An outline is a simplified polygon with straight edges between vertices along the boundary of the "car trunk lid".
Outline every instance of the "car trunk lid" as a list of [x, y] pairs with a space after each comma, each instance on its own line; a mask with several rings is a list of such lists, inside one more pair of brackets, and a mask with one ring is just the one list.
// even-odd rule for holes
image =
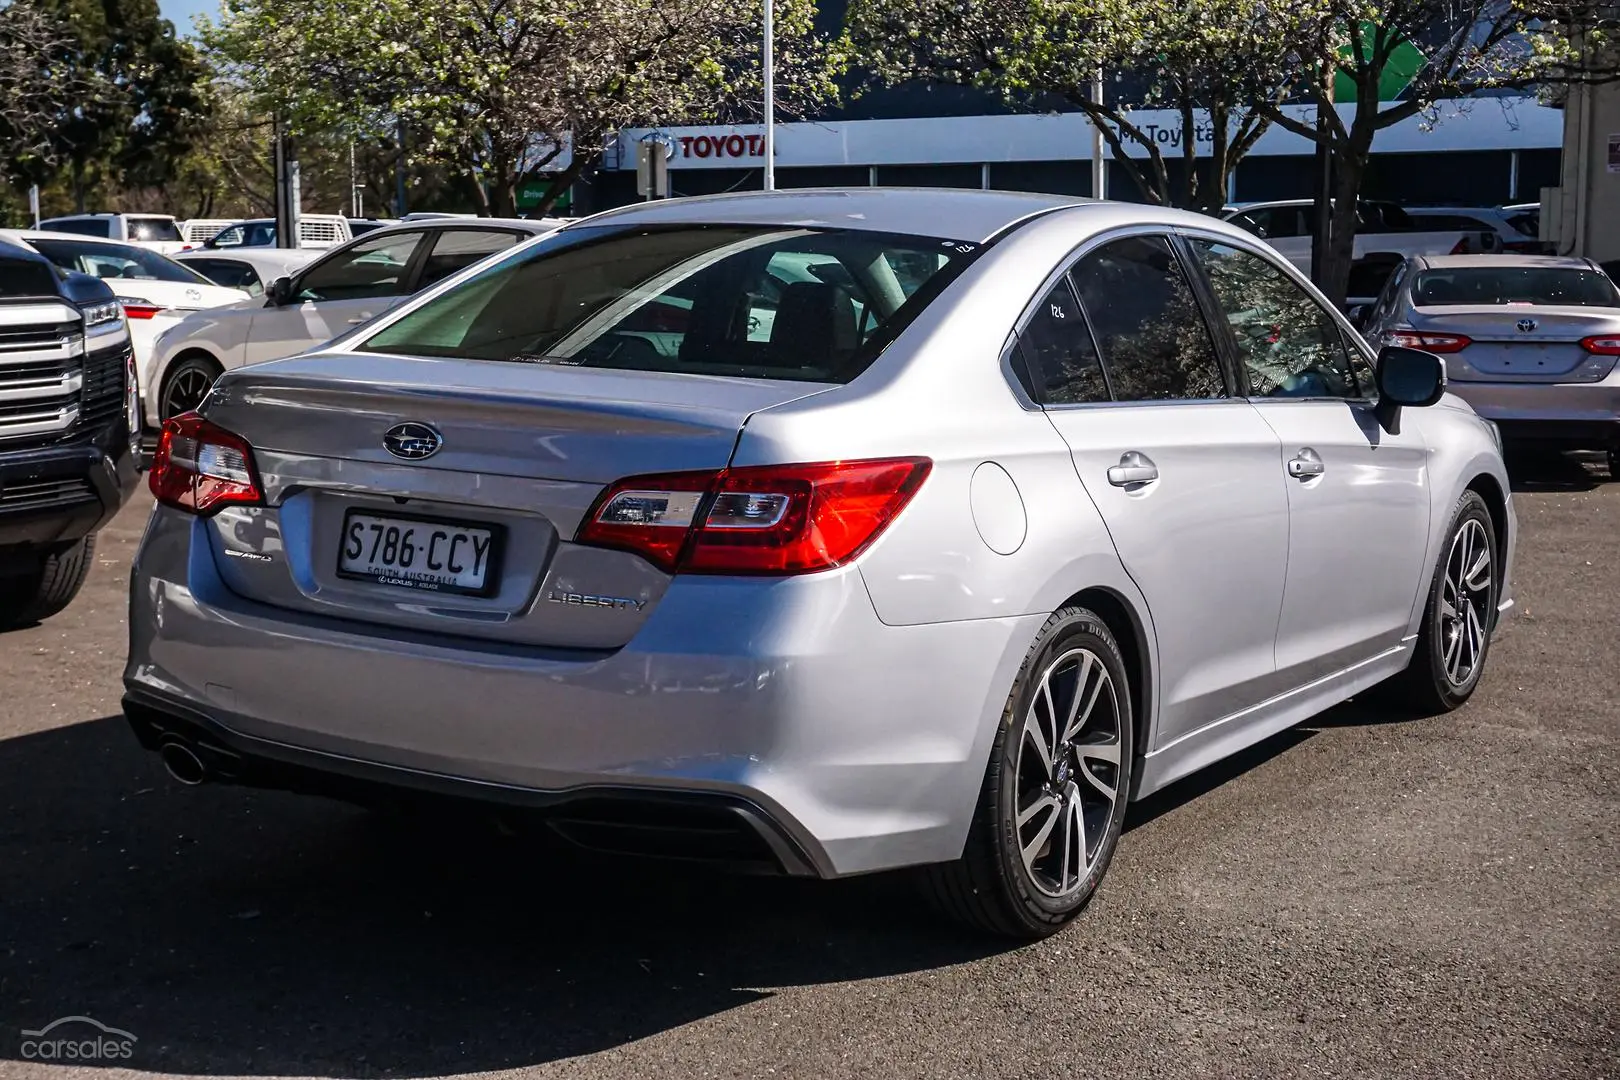
[[[222, 378], [205, 410], [208, 420], [245, 438], [252, 446], [269, 507], [225, 510], [208, 521], [216, 567], [230, 589], [250, 599], [302, 611], [414, 630], [528, 645], [591, 649], [617, 648], [629, 640], [662, 596], [670, 577], [636, 554], [575, 545], [571, 540], [590, 505], [610, 481], [647, 473], [724, 468], [745, 422], [754, 412], [829, 389], [827, 384], [646, 373], [562, 366], [357, 354], [310, 354], [232, 372]], [[438, 449], [414, 458], [436, 439]]]
[[1424, 334], [1461, 335], [1470, 339], [1470, 345], [1447, 356], [1448, 377], [1460, 381], [1562, 382], [1599, 382], [1614, 368], [1616, 356], [1591, 354], [1580, 343], [1591, 336], [1620, 335], [1620, 319], [1610, 312], [1580, 307], [1552, 307], [1532, 305], [1484, 305], [1472, 307], [1432, 306], [1412, 309], [1410, 320], [1413, 331]]

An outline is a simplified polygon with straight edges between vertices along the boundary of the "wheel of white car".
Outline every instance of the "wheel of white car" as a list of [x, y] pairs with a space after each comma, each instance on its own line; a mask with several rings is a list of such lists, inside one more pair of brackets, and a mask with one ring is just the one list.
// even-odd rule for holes
[[1496, 536], [1489, 508], [1478, 493], [1468, 490], [1460, 499], [1452, 517], [1429, 588], [1418, 638], [1408, 669], [1386, 683], [1386, 696], [1392, 703], [1422, 715], [1433, 715], [1457, 709], [1471, 697], [1482, 676], [1497, 615], [1500, 575]]
[[164, 420], [196, 409], [205, 398], [222, 371], [221, 366], [210, 357], [196, 352], [181, 356], [170, 368], [164, 377], [159, 402], [159, 419]]
[[1071, 606], [1048, 619], [1020, 670], [994, 743], [976, 812], [962, 857], [954, 862], [924, 869], [923, 886], [934, 904], [954, 919], [1000, 935], [1035, 939], [1055, 932], [1084, 908], [1107, 870], [1124, 822], [1134, 760], [1133, 718], [1124, 661], [1109, 628], [1091, 611]]

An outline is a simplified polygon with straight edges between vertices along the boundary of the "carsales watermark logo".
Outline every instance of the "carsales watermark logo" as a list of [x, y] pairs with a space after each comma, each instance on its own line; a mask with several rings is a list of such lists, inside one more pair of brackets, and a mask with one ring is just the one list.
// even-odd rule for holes
[[23, 1029], [20, 1051], [23, 1059], [54, 1062], [119, 1060], [132, 1058], [136, 1036], [126, 1031], [108, 1026], [87, 1016], [76, 1015], [59, 1018], [38, 1030]]

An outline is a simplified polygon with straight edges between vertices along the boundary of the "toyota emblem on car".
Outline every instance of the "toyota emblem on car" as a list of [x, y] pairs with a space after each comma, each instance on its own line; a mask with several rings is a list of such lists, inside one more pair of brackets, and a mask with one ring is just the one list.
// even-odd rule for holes
[[1522, 318], [1516, 323], [1516, 327], [1519, 332], [1528, 333], [1533, 332], [1537, 329], [1539, 324], [1535, 319], [1529, 318]]
[[383, 447], [393, 456], [406, 460], [421, 460], [430, 457], [442, 447], [442, 438], [436, 430], [426, 424], [417, 422], [405, 422], [389, 428], [383, 438]]

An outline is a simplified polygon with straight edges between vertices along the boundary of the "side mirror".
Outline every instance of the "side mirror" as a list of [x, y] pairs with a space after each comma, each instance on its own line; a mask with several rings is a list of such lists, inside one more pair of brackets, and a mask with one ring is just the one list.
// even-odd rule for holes
[[1369, 306], [1364, 304], [1356, 304], [1348, 307], [1345, 313], [1348, 320], [1358, 330], [1365, 330], [1370, 312]]
[[1382, 427], [1391, 434], [1399, 434], [1400, 408], [1405, 407], [1426, 407], [1437, 403], [1445, 392], [1446, 382], [1444, 363], [1439, 357], [1424, 351], [1396, 346], [1385, 346], [1378, 355], [1375, 376], [1380, 398], [1377, 408], [1377, 417]]
[[292, 280], [288, 277], [279, 277], [272, 281], [267, 293], [272, 304], [276, 306], [284, 306], [291, 302], [293, 295]]

